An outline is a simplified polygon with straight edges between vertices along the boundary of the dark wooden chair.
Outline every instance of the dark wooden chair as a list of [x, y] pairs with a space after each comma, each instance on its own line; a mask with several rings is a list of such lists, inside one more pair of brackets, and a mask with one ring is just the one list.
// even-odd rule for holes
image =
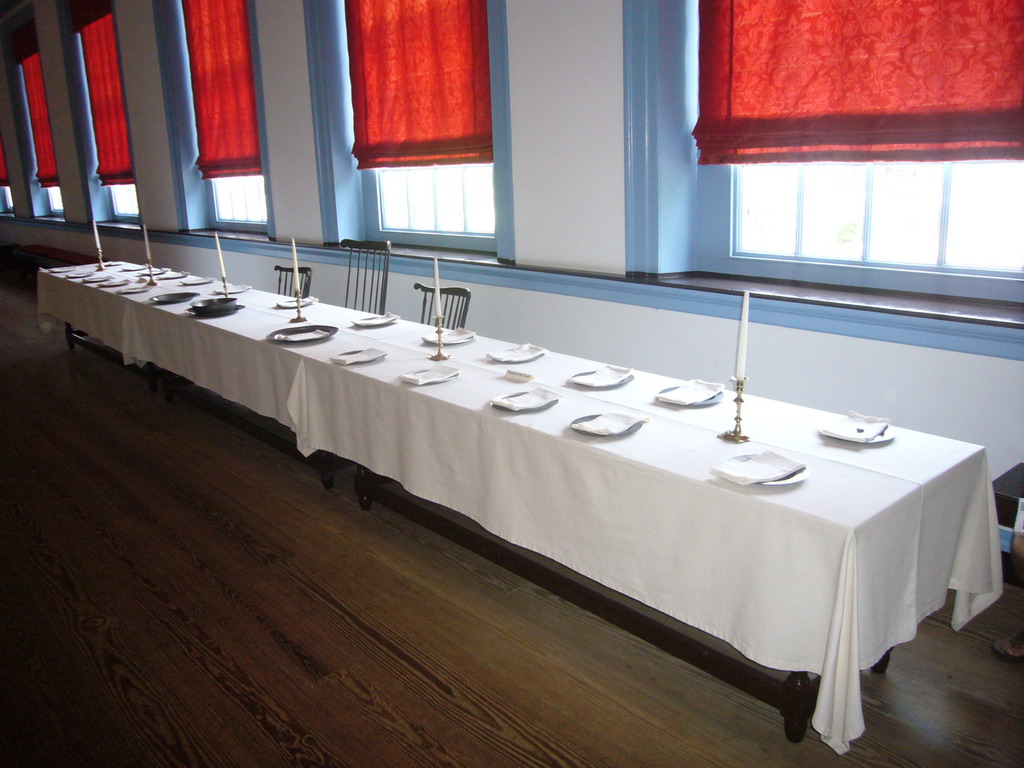
[[[294, 272], [293, 267], [289, 266], [275, 265], [274, 268], [277, 274], [277, 293], [285, 296], [294, 297], [294, 288], [293, 284]], [[301, 297], [305, 298], [310, 295], [311, 285], [311, 267], [303, 266], [298, 267], [301, 286]]]
[[[444, 315], [443, 327], [449, 329], [464, 328], [468, 313], [471, 296], [470, 290], [461, 286], [441, 286], [442, 311]], [[413, 287], [423, 293], [421, 309], [421, 324], [434, 325], [434, 286], [416, 282]]]
[[343, 260], [343, 266], [347, 266], [343, 306], [372, 314], [385, 314], [391, 250], [391, 243], [387, 241], [360, 241], [345, 239], [340, 244]]

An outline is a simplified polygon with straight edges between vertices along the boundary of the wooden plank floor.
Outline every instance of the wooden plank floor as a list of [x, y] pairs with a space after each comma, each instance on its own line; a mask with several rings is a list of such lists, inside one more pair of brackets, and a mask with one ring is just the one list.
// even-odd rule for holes
[[1014, 588], [961, 634], [950, 630], [948, 608], [923, 623], [917, 640], [896, 650], [887, 675], [863, 674], [867, 733], [839, 758], [812, 733], [800, 745], [785, 742], [778, 713], [380, 507], [360, 512], [345, 476], [327, 493], [311, 470], [191, 406], [150, 395], [144, 380], [86, 351], [68, 352], [59, 334], [43, 335], [36, 329], [34, 292], [9, 276], [0, 281], [0, 398], [0, 767], [148, 768], [158, 766], [540, 767], [767, 766], [1024, 766], [1024, 665], [1006, 665], [992, 658], [987, 645], [1024, 622], [1024, 594]]

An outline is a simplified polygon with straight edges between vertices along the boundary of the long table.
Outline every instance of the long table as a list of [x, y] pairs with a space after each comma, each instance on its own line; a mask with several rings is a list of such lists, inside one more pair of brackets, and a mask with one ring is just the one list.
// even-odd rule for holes
[[[812, 727], [840, 754], [864, 730], [858, 673], [874, 665], [894, 646], [914, 638], [919, 622], [944, 604], [948, 588], [955, 590], [952, 626], [957, 630], [1001, 595], [1002, 581], [995, 510], [985, 451], [979, 446], [892, 426], [893, 441], [876, 445], [844, 443], [821, 436], [818, 430], [838, 418], [834, 414], [746, 394], [743, 427], [754, 439], [740, 446], [716, 438], [732, 425], [732, 399], [706, 408], [680, 408], [656, 401], [655, 394], [678, 381], [637, 370], [633, 382], [611, 390], [589, 390], [567, 383], [570, 376], [604, 364], [554, 352], [516, 368], [536, 376], [532, 384], [513, 383], [504, 376], [510, 365], [493, 363], [486, 355], [524, 342], [483, 338], [447, 349], [461, 375], [441, 384], [418, 387], [402, 382], [399, 375], [428, 366], [427, 326], [405, 321], [378, 328], [356, 328], [356, 311], [320, 303], [302, 309], [310, 323], [337, 326], [340, 332], [325, 341], [290, 345], [269, 342], [266, 335], [287, 325], [294, 313], [273, 308], [282, 297], [251, 289], [237, 298], [246, 308], [226, 317], [200, 320], [185, 313], [186, 305], [156, 305], [148, 300], [154, 293], [187, 290], [176, 284], [139, 295], [121, 295], [54, 274], [39, 274], [38, 309], [43, 327], [66, 321], [122, 352], [126, 359], [151, 362], [294, 429], [302, 452], [329, 451], [400, 482], [412, 494], [458, 511], [509, 542], [546, 556], [599, 583], [725, 641], [758, 665], [821, 675]], [[807, 480], [784, 486], [737, 485], [712, 475], [709, 468], [731, 457], [770, 449], [807, 464]], [[637, 433], [617, 440], [581, 435], [568, 428], [574, 418], [611, 411], [645, 416], [651, 419]], [[511, 413], [489, 407], [491, 398], [540, 385], [564, 395], [556, 406], [541, 412]], [[345, 367], [331, 362], [331, 355], [371, 346], [387, 351], [384, 360]]]

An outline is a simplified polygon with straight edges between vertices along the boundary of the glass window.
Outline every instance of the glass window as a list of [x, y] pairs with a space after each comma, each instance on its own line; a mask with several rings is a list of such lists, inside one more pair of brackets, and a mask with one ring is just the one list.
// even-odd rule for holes
[[949, 270], [981, 269], [1007, 271], [1024, 271], [1024, 239], [1019, 236], [1017, 220], [1024, 209], [1024, 163], [980, 161], [947, 163], [797, 164], [737, 166], [737, 253], [764, 254], [822, 261], [885, 265], [935, 266]]
[[405, 231], [444, 234], [461, 234], [481, 236], [493, 236], [495, 227], [493, 180], [493, 164], [478, 164], [386, 169], [377, 170], [381, 229], [388, 231]]
[[62, 199], [62, 195], [60, 187], [46, 187], [46, 191], [49, 203], [51, 214], [56, 215], [64, 213], [64, 205]]
[[112, 204], [112, 209], [115, 217], [139, 217], [139, 209], [135, 184], [120, 184], [107, 187], [110, 191]]
[[212, 180], [213, 195], [216, 221], [233, 224], [267, 224], [267, 205], [263, 175], [253, 176], [218, 178]]

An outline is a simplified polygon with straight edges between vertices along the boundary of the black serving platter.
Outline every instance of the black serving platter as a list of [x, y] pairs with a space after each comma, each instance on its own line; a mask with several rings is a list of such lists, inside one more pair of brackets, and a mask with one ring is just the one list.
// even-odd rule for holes
[[174, 292], [151, 297], [148, 302], [155, 304], [170, 304], [181, 303], [192, 300], [201, 294], [194, 292]]

